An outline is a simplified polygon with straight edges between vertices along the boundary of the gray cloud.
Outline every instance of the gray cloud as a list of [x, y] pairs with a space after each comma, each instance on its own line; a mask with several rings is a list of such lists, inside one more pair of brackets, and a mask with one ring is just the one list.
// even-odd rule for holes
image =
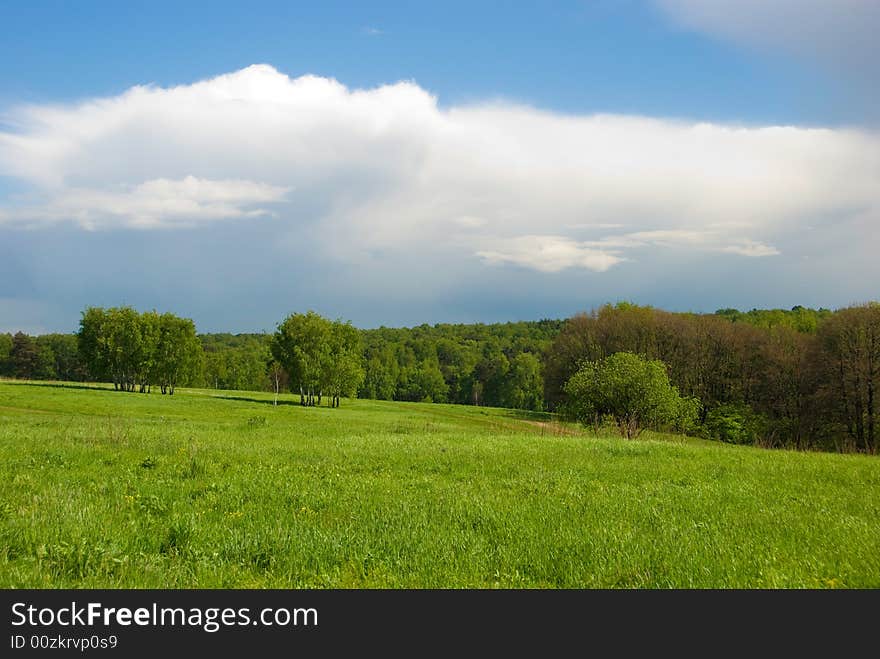
[[[880, 3], [875, 0], [654, 0], [671, 19], [684, 27], [750, 48], [773, 53], [783, 53], [820, 67], [846, 84], [866, 101], [880, 100], [877, 82], [880, 70]], [[870, 119], [880, 119], [875, 111]]]

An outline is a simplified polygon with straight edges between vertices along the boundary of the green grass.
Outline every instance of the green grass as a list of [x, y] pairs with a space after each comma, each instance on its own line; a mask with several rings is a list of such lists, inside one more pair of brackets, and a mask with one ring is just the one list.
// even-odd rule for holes
[[0, 587], [258, 587], [880, 587], [880, 460], [873, 457], [759, 450], [661, 435], [633, 441], [603, 438], [501, 409], [346, 400], [340, 409], [303, 409], [288, 394], [277, 408], [266, 393], [181, 390], [172, 397], [0, 381]]

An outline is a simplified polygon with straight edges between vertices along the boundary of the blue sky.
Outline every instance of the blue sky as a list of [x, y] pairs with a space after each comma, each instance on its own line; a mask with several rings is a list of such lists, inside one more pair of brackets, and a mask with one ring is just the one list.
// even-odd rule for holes
[[802, 304], [835, 307], [876, 297], [880, 169], [877, 126], [880, 4], [869, 0], [759, 2], [755, 0], [585, 0], [578, 2], [313, 3], [25, 2], [4, 4], [0, 26], [0, 331], [72, 331], [85, 304], [128, 304], [191, 315], [203, 331], [268, 331], [288, 312], [310, 308], [366, 326], [562, 317], [617, 298], [683, 310]]
[[180, 85], [236, 70], [257, 63], [269, 63], [292, 76], [308, 73], [336, 78], [352, 88], [413, 79], [448, 105], [499, 97], [565, 112], [612, 112], [753, 122], [844, 123], [860, 118], [848, 103], [834, 101], [842, 89], [833, 77], [805, 62], [786, 56], [771, 57], [677, 25], [655, 3], [632, 0], [545, 2], [333, 2], [311, 3], [277, 2], [129, 2], [35, 2], [12, 3], [4, 11], [0, 86], [5, 102], [66, 100], [117, 94], [136, 84]]

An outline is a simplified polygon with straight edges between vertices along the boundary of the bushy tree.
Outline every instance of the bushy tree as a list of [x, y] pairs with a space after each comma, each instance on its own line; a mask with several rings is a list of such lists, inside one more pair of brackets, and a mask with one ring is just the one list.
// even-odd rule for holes
[[339, 407], [341, 397], [354, 396], [364, 379], [364, 373], [361, 341], [359, 332], [350, 323], [338, 320], [331, 324], [328, 336], [329, 348], [325, 354], [325, 362], [323, 368], [322, 383], [330, 397], [332, 407]]
[[752, 410], [749, 406], [742, 404], [725, 404], [708, 411], [703, 425], [705, 437], [728, 443], [739, 444], [754, 444], [762, 440], [766, 431], [766, 420]]
[[178, 383], [194, 379], [202, 365], [202, 348], [196, 334], [195, 326], [192, 320], [180, 318], [168, 312], [158, 317], [158, 332], [154, 355], [151, 361], [152, 371], [152, 381], [159, 386], [162, 394], [173, 395]]
[[330, 404], [335, 407], [339, 406], [341, 397], [355, 395], [364, 379], [363, 356], [359, 331], [349, 323], [338, 320], [333, 322], [310, 310], [305, 314], [297, 313], [290, 315], [280, 324], [272, 338], [270, 346], [272, 358], [281, 365], [289, 376], [291, 391], [299, 391], [301, 405], [308, 406], [320, 405], [324, 394], [330, 396]]
[[175, 387], [183, 380], [196, 378], [202, 363], [202, 348], [197, 339], [193, 322], [167, 313], [160, 316], [156, 311], [150, 311], [142, 314], [130, 307], [101, 308], [89, 307], [83, 312], [77, 337], [80, 360], [95, 380], [111, 380], [116, 390], [148, 392], [153, 384], [159, 385], [164, 393], [173, 393]]
[[299, 390], [301, 406], [313, 406], [320, 403], [323, 370], [328, 360], [331, 322], [311, 310], [305, 314], [296, 313], [289, 316], [279, 324], [271, 343], [271, 355], [281, 364], [290, 376], [290, 386], [292, 391]]
[[602, 360], [584, 363], [565, 385], [565, 392], [568, 397], [567, 410], [569, 415], [584, 424], [597, 428], [607, 419], [613, 420], [622, 435], [627, 438], [634, 438], [645, 428], [658, 429], [671, 426], [680, 428], [693, 424], [696, 407], [695, 400], [681, 397], [676, 387], [671, 385], [665, 365], [657, 360], [647, 360], [632, 353], [618, 352]]

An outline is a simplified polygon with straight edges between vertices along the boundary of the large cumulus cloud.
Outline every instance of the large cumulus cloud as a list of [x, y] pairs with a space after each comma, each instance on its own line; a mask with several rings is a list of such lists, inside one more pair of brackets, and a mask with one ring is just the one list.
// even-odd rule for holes
[[0, 173], [26, 186], [0, 205], [0, 224], [36, 226], [68, 221], [89, 229], [135, 227], [140, 229], [203, 226], [217, 220], [255, 221], [273, 215], [291, 235], [309, 226], [318, 252], [330, 260], [364, 261], [406, 252], [464, 256], [490, 267], [513, 265], [548, 273], [570, 268], [599, 271], [631, 266], [638, 250], [674, 248], [769, 258], [784, 252], [792, 234], [846, 226], [855, 216], [875, 218], [880, 206], [880, 137], [867, 131], [780, 126], [738, 126], [616, 115], [570, 116], [502, 103], [443, 108], [429, 92], [409, 81], [363, 90], [350, 90], [335, 80], [311, 76], [291, 78], [266, 65], [257, 66], [173, 89], [139, 85], [118, 96], [65, 105], [28, 106], [9, 109], [0, 141]]
[[74, 329], [78, 311], [88, 304], [128, 304], [172, 310], [193, 317], [203, 330], [269, 330], [286, 312], [311, 308], [364, 325], [560, 317], [608, 300], [629, 299], [677, 309], [710, 310], [723, 306], [838, 305], [875, 297], [880, 268], [880, 137], [870, 130], [820, 127], [735, 125], [624, 115], [565, 115], [503, 101], [448, 107], [414, 81], [351, 90], [335, 80], [311, 76], [292, 78], [264, 64], [211, 79], [171, 88], [137, 86], [117, 96], [59, 105], [30, 105], [0, 110], [0, 330], [21, 328]]

